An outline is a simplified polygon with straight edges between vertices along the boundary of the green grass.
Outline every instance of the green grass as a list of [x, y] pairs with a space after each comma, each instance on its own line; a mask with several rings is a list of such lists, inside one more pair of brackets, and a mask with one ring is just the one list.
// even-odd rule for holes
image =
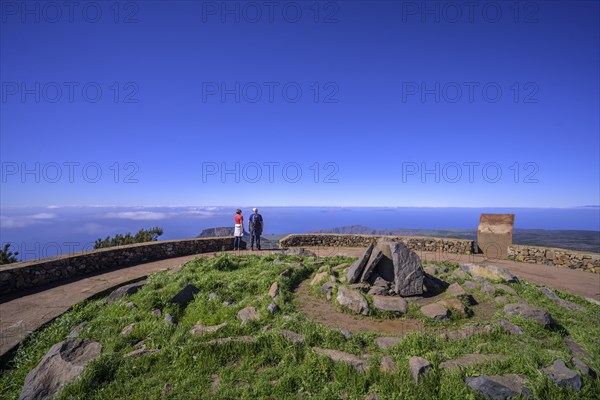
[[[356, 333], [348, 340], [338, 331], [313, 322], [297, 310], [292, 291], [302, 280], [311, 278], [322, 265], [312, 265], [313, 259], [277, 256], [236, 256], [223, 255], [215, 258], [199, 258], [187, 264], [180, 272], [170, 275], [164, 272], [149, 276], [151, 283], [129, 298], [107, 305], [100, 299], [84, 302], [27, 338], [0, 374], [0, 399], [17, 399], [27, 373], [34, 367], [53, 344], [65, 339], [72, 328], [86, 320], [88, 324], [80, 336], [99, 341], [103, 347], [101, 355], [89, 364], [82, 378], [63, 389], [60, 399], [287, 399], [291, 398], [336, 399], [343, 395], [349, 399], [363, 399], [370, 393], [376, 393], [379, 399], [475, 399], [480, 397], [464, 385], [464, 378], [471, 375], [517, 373], [527, 376], [530, 388], [536, 397], [557, 399], [598, 398], [600, 381], [585, 377], [582, 391], [578, 393], [556, 386], [539, 370], [560, 356], [570, 367], [570, 354], [563, 341], [563, 336], [570, 335], [593, 356], [594, 362], [589, 365], [600, 372], [600, 343], [597, 335], [600, 325], [600, 307], [575, 296], [558, 293], [561, 297], [586, 307], [585, 313], [573, 313], [555, 304], [539, 293], [537, 287], [526, 282], [511, 285], [527, 302], [547, 309], [558, 323], [560, 328], [546, 330], [534, 323], [518, 318], [509, 318], [524, 329], [525, 335], [511, 336], [496, 327], [490, 334], [478, 335], [462, 340], [443, 340], [436, 333], [443, 328], [456, 328], [473, 322], [468, 318], [459, 318], [446, 322], [426, 321], [411, 304], [408, 316], [423, 319], [427, 331], [408, 335], [394, 348], [384, 351], [375, 346], [376, 333]], [[346, 364], [333, 362], [311, 350], [312, 346], [336, 349], [359, 355], [367, 353], [371, 355], [369, 371], [359, 374]], [[505, 355], [508, 359], [453, 371], [438, 369], [439, 363], [469, 353], [493, 353]], [[424, 357], [433, 364], [433, 370], [417, 386], [411, 379], [407, 359], [415, 355]], [[185, 309], [168, 304], [168, 300], [187, 284], [195, 284], [201, 291]], [[242, 328], [236, 317], [237, 311], [248, 306], [256, 306], [261, 318]], [[211, 338], [250, 335], [258, 339], [255, 343], [232, 343], [218, 346], [206, 344]], [[276, 302], [282, 310], [273, 316], [265, 310], [271, 300], [267, 293], [273, 281], [279, 281], [281, 295]], [[193, 336], [188, 333], [194, 324], [212, 325], [224, 322], [229, 325], [216, 333], [202, 336]], [[146, 347], [160, 349], [159, 353], [130, 358], [123, 358], [139, 340], [146, 340]], [[306, 343], [295, 346], [277, 332], [285, 328], [306, 336]], [[390, 355], [396, 364], [395, 373], [387, 374], [379, 371], [379, 358]], [[160, 317], [150, 314], [153, 307], [176, 316], [178, 325], [170, 326]], [[325, 265], [336, 266], [350, 259], [342, 257], [324, 258]], [[299, 262], [304, 266], [294, 268], [290, 278], [280, 277], [282, 271]], [[120, 336], [121, 329], [131, 323], [136, 323], [133, 333]], [[211, 386], [214, 374], [220, 378], [220, 383], [213, 394]], [[166, 383], [174, 385], [170, 393], [162, 394]], [[126, 300], [133, 302], [137, 307], [131, 310], [125, 305]], [[218, 299], [208, 300], [209, 293], [218, 293]], [[493, 318], [503, 317], [501, 305]], [[391, 314], [381, 314], [377, 318], [393, 318]], [[449, 263], [448, 277], [456, 266]], [[230, 307], [224, 304], [225, 300], [234, 302]]]

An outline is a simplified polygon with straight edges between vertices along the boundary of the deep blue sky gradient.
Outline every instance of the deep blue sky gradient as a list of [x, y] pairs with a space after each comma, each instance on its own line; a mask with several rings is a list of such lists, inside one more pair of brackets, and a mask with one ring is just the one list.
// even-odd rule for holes
[[[600, 150], [599, 91], [600, 7], [598, 1], [529, 3], [499, 2], [503, 15], [494, 23], [480, 11], [491, 2], [478, 2], [472, 23], [466, 14], [455, 24], [441, 13], [439, 24], [431, 14], [406, 14], [423, 2], [365, 1], [319, 2], [319, 23], [313, 22], [312, 2], [297, 2], [304, 14], [298, 23], [287, 22], [280, 12], [285, 2], [280, 2], [271, 24], [264, 6], [262, 21], [255, 23], [230, 15], [207, 15], [206, 10], [222, 2], [151, 1], [119, 3], [119, 23], [114, 23], [113, 2], [100, 2], [103, 13], [98, 23], [87, 22], [77, 10], [70, 24], [66, 9], [57, 24], [16, 13], [2, 1], [0, 70], [1, 76], [0, 154], [4, 171], [0, 199], [2, 206], [93, 205], [174, 205], [306, 206], [567, 207], [600, 204]], [[234, 168], [235, 163], [297, 163], [303, 172], [299, 183], [287, 182], [279, 166], [271, 183], [265, 166], [257, 184], [241, 176], [238, 184], [232, 175], [202, 177], [203, 163]], [[33, 167], [37, 161], [42, 169], [50, 163], [98, 163], [104, 175], [96, 184], [85, 181], [79, 166], [71, 184], [65, 176], [55, 184], [31, 175], [7, 175], [5, 169], [15, 165]], [[265, 92], [256, 104], [230, 95], [222, 102], [219, 95], [203, 97], [203, 87], [213, 82], [233, 88], [236, 82], [279, 83], [272, 103]], [[79, 82], [72, 103], [65, 90], [57, 103], [9, 93], [12, 83], [32, 88], [36, 82]], [[413, 82], [432, 88], [454, 82], [464, 89], [457, 103], [451, 90], [436, 103], [434, 95], [406, 95]], [[438, 162], [441, 176], [402, 175], [403, 164], [433, 169]], [[102, 87], [102, 98], [95, 104], [83, 98], [80, 88], [91, 81]], [[294, 104], [282, 97], [281, 88], [289, 81], [302, 87], [302, 98]], [[502, 97], [496, 102], [487, 101], [480, 89], [487, 83], [502, 88]], [[493, 184], [495, 170], [483, 177], [481, 167], [488, 162], [500, 167], [503, 177]], [[328, 162], [335, 163], [337, 182], [324, 183]], [[135, 103], [123, 103], [132, 86], [138, 89]], [[470, 183], [466, 162], [480, 162]], [[471, 103], [464, 82], [478, 83]], [[322, 100], [333, 87], [339, 89], [332, 104]], [[138, 183], [123, 183], [125, 173], [134, 171]], [[111, 165], [118, 161], [121, 174], [115, 183]], [[453, 184], [455, 164], [461, 165], [462, 178]], [[317, 161], [321, 172], [315, 184], [311, 166]], [[320, 100], [315, 103], [311, 86], [318, 81]], [[114, 103], [112, 83], [119, 82], [119, 101]], [[123, 23], [124, 15], [134, 11], [136, 23]], [[428, 7], [441, 9], [446, 2], [427, 2]], [[337, 23], [325, 23], [324, 18], [334, 12]], [[519, 101], [514, 100], [514, 83], [519, 83]], [[244, 2], [228, 2], [229, 7], [244, 7]], [[520, 173], [515, 183], [514, 164], [518, 162]], [[534, 182], [524, 182], [531, 171]], [[515, 23], [515, 3], [520, 12]], [[443, 166], [451, 176], [444, 179]]]

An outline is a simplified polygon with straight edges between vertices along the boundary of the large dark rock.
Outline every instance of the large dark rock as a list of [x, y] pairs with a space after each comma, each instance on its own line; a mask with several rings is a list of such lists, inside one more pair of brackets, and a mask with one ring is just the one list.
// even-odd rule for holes
[[432, 370], [432, 366], [425, 358], [414, 356], [409, 359], [409, 365], [413, 379], [417, 384], [421, 377], [428, 372]]
[[52, 346], [36, 367], [27, 374], [23, 388], [20, 395], [19, 400], [39, 400], [52, 398], [66, 385], [74, 381], [85, 369], [88, 363], [100, 354], [102, 347], [101, 343], [88, 339], [82, 339], [72, 338], [56, 344]]
[[394, 268], [394, 289], [395, 293], [401, 296], [408, 296], [421, 295], [423, 292], [423, 284], [424, 272], [418, 255], [413, 251], [407, 248], [403, 243], [393, 242], [390, 246]]
[[465, 383], [472, 389], [479, 392], [487, 399], [501, 400], [513, 398], [519, 395], [526, 398], [533, 398], [531, 391], [525, 386], [526, 382], [525, 377], [514, 374], [509, 374], [505, 375], [501, 375], [489, 376], [483, 375], [475, 377], [467, 377]]
[[370, 257], [373, 249], [374, 249], [374, 244], [370, 244], [365, 251], [349, 268], [347, 273], [347, 277], [348, 283], [353, 284], [359, 281]]
[[527, 319], [533, 320], [541, 324], [544, 328], [548, 328], [554, 324], [551, 314], [544, 309], [540, 307], [531, 306], [531, 305], [523, 303], [519, 303], [515, 304], [509, 304], [505, 305], [504, 310], [505, 314], [509, 316], [513, 316], [517, 315]]
[[401, 297], [393, 296], [385, 296], [373, 295], [373, 304], [376, 309], [383, 311], [392, 311], [403, 315], [406, 314], [408, 306], [406, 300]]
[[581, 388], [582, 383], [580, 376], [574, 371], [566, 367], [566, 366], [563, 360], [556, 360], [553, 364], [548, 367], [542, 370], [557, 384], [564, 387], [570, 386], [578, 392]]
[[372, 251], [368, 261], [367, 262], [359, 282], [364, 282], [368, 281], [370, 277], [373, 273], [377, 265], [383, 257], [383, 252], [375, 247]]
[[189, 302], [193, 300], [195, 294], [199, 293], [199, 289], [193, 285], [188, 284], [178, 293], [169, 301], [172, 303], [178, 304], [181, 306], [186, 306]]
[[126, 296], [132, 295], [138, 291], [149, 283], [146, 279], [138, 282], [122, 286], [111, 292], [109, 296], [106, 298], [105, 303], [108, 304], [112, 303]]

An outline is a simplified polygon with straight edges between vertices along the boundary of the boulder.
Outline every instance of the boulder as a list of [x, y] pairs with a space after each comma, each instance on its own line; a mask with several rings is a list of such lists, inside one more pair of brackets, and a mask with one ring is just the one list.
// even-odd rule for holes
[[275, 300], [278, 298], [279, 294], [279, 287], [277, 282], [273, 282], [268, 293], [270, 297], [274, 300]]
[[366, 264], [363, 272], [360, 279], [360, 282], [364, 282], [368, 281], [370, 277], [373, 273], [377, 265], [383, 257], [383, 252], [375, 247], [371, 253], [369, 259]]
[[571, 386], [574, 390], [578, 391], [581, 389], [582, 383], [580, 376], [574, 371], [566, 367], [564, 361], [559, 359], [555, 361], [550, 366], [543, 369], [543, 370], [551, 379], [555, 383], [560, 386], [566, 387]]
[[494, 281], [504, 281], [514, 283], [518, 283], [519, 281], [517, 277], [505, 268], [498, 267], [493, 265], [481, 264], [461, 264], [461, 269], [466, 272], [475, 277], [479, 277]]
[[267, 306], [267, 310], [270, 314], [274, 314], [280, 311], [280, 309], [278, 305], [272, 302]]
[[27, 375], [18, 400], [40, 400], [53, 398], [66, 385], [76, 380], [85, 369], [88, 363], [94, 359], [100, 354], [102, 347], [101, 343], [88, 339], [71, 338], [52, 346], [37, 365]]
[[126, 296], [132, 295], [134, 294], [149, 283], [146, 279], [138, 282], [122, 286], [118, 288], [109, 294], [105, 301], [106, 304], [110, 304]]
[[309, 285], [314, 286], [318, 284], [324, 280], [329, 276], [329, 273], [325, 271], [326, 272], [323, 272], [317, 273], [311, 281]]
[[375, 341], [376, 345], [380, 348], [384, 350], [388, 349], [396, 345], [397, 344], [402, 341], [402, 338], [398, 337], [378, 337]]
[[444, 369], [465, 367], [482, 363], [493, 360], [497, 361], [501, 361], [506, 359], [506, 357], [501, 355], [493, 354], [467, 354], [456, 359], [447, 361], [441, 362], [439, 366]]
[[564, 339], [564, 343], [574, 356], [592, 361], [593, 359], [591, 355], [586, 351], [576, 342], [575, 342], [573, 338], [567, 335]]
[[385, 356], [381, 358], [380, 363], [380, 370], [385, 373], [389, 372], [393, 372], [395, 369], [395, 364], [391, 357], [387, 356]]
[[164, 320], [164, 322], [170, 325], [174, 325], [178, 322], [177, 321], [176, 317], [175, 317], [169, 313], [166, 313], [163, 320]]
[[405, 299], [401, 297], [391, 296], [385, 296], [373, 295], [373, 306], [379, 310], [384, 311], [392, 311], [401, 314], [406, 314], [408, 305]]
[[499, 322], [498, 323], [503, 330], [512, 335], [520, 335], [524, 333], [524, 332], [520, 327], [505, 319], [501, 319], [497, 321]]
[[464, 299], [470, 304], [476, 304], [476, 303], [473, 297], [467, 292], [458, 284], [454, 283], [449, 286], [447, 290], [454, 296], [458, 298]]
[[597, 376], [596, 372], [585, 363], [578, 358], [576, 357], [571, 357], [571, 362], [578, 371], [584, 376], [588, 376], [594, 378], [598, 377]]
[[359, 357], [352, 354], [336, 350], [320, 348], [318, 347], [312, 347], [313, 351], [317, 353], [325, 356], [329, 358], [335, 362], [342, 362], [350, 364], [353, 368], [359, 372], [363, 372], [367, 370], [369, 365], [368, 360], [364, 357]]
[[527, 319], [533, 320], [541, 324], [545, 328], [551, 327], [554, 323], [551, 315], [544, 309], [540, 307], [536, 307], [525, 303], [518, 303], [516, 304], [508, 304], [504, 306], [504, 310], [505, 314], [509, 316], [513, 316], [517, 315]]
[[387, 294], [388, 293], [388, 289], [380, 286], [373, 286], [369, 289], [368, 293], [369, 295], [378, 296], [383, 296]]
[[465, 280], [463, 283], [464, 286], [469, 290], [474, 290], [478, 289], [480, 285], [477, 283], [469, 280]]
[[534, 398], [532, 393], [526, 386], [526, 379], [524, 376], [513, 374], [507, 374], [505, 375], [494, 375], [488, 376], [484, 375], [473, 377], [467, 377], [465, 380], [466, 385], [472, 389], [482, 394], [484, 398], [497, 400], [510, 399], [519, 396], [532, 399]]
[[372, 252], [374, 248], [374, 244], [372, 242], [363, 253], [350, 267], [347, 272], [347, 279], [348, 283], [353, 284], [359, 281], [361, 277], [365, 267], [370, 258]]
[[423, 306], [420, 310], [422, 314], [430, 318], [433, 318], [441, 320], [447, 319], [450, 315], [449, 310], [443, 305], [438, 302]]
[[448, 308], [450, 308], [459, 312], [459, 313], [463, 315], [467, 315], [468, 308], [457, 298], [453, 298], [451, 299], [447, 299], [439, 301], [440, 304]]
[[394, 292], [401, 296], [410, 296], [421, 295], [423, 292], [423, 284], [424, 272], [418, 255], [403, 244], [399, 242], [391, 242], [390, 247], [394, 269]]
[[358, 283], [349, 285], [349, 288], [353, 290], [357, 290], [363, 292], [363, 293], [367, 293], [370, 289], [370, 285], [367, 283], [361, 282], [363, 283]]
[[303, 335], [287, 330], [282, 330], [281, 329], [280, 334], [285, 337], [293, 343], [296, 344], [301, 344], [305, 342], [305, 338]]
[[497, 290], [497, 288], [493, 285], [488, 284], [484, 284], [482, 288], [480, 289], [482, 293], [489, 295], [494, 295]]
[[570, 301], [563, 299], [559, 297], [550, 289], [546, 287], [539, 288], [543, 294], [555, 303], [571, 311], [584, 312], [586, 309], [583, 307]]
[[237, 318], [241, 320], [241, 326], [244, 327], [249, 321], [253, 320], [257, 320], [261, 319], [257, 311], [254, 307], [248, 307], [241, 309], [237, 314]]
[[367, 302], [363, 295], [357, 291], [351, 290], [344, 286], [340, 286], [338, 290], [336, 298], [339, 304], [348, 308], [358, 314], [369, 315], [370, 310]]
[[193, 285], [188, 284], [178, 293], [169, 301], [176, 304], [182, 306], [186, 306], [189, 302], [193, 300], [195, 294], [199, 292], [199, 289]]
[[417, 384], [422, 376], [433, 369], [431, 365], [425, 358], [414, 356], [409, 358], [409, 365], [413, 379]]
[[505, 284], [499, 283], [501, 284], [496, 284], [496, 286], [497, 288], [515, 296], [518, 296], [516, 290], [509, 286]]

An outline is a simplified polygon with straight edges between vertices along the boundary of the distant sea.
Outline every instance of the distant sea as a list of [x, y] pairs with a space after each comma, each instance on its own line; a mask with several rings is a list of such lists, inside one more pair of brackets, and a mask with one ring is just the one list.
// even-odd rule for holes
[[[164, 240], [197, 237], [203, 229], [232, 225], [235, 207], [191, 207], [95, 207], [5, 207], [0, 210], [0, 244], [11, 242], [14, 250], [20, 251], [20, 259], [27, 260], [92, 249], [94, 240], [121, 233], [136, 232], [141, 228], [162, 227], [165, 233], [159, 239]], [[383, 207], [261, 207], [259, 211], [264, 217], [266, 234], [304, 233], [310, 231], [353, 225], [362, 225], [377, 229], [477, 229], [480, 213], [515, 213], [515, 229], [578, 230], [600, 232], [600, 207], [589, 206], [572, 208], [455, 208]], [[243, 208], [243, 215], [250, 216], [251, 208]]]

